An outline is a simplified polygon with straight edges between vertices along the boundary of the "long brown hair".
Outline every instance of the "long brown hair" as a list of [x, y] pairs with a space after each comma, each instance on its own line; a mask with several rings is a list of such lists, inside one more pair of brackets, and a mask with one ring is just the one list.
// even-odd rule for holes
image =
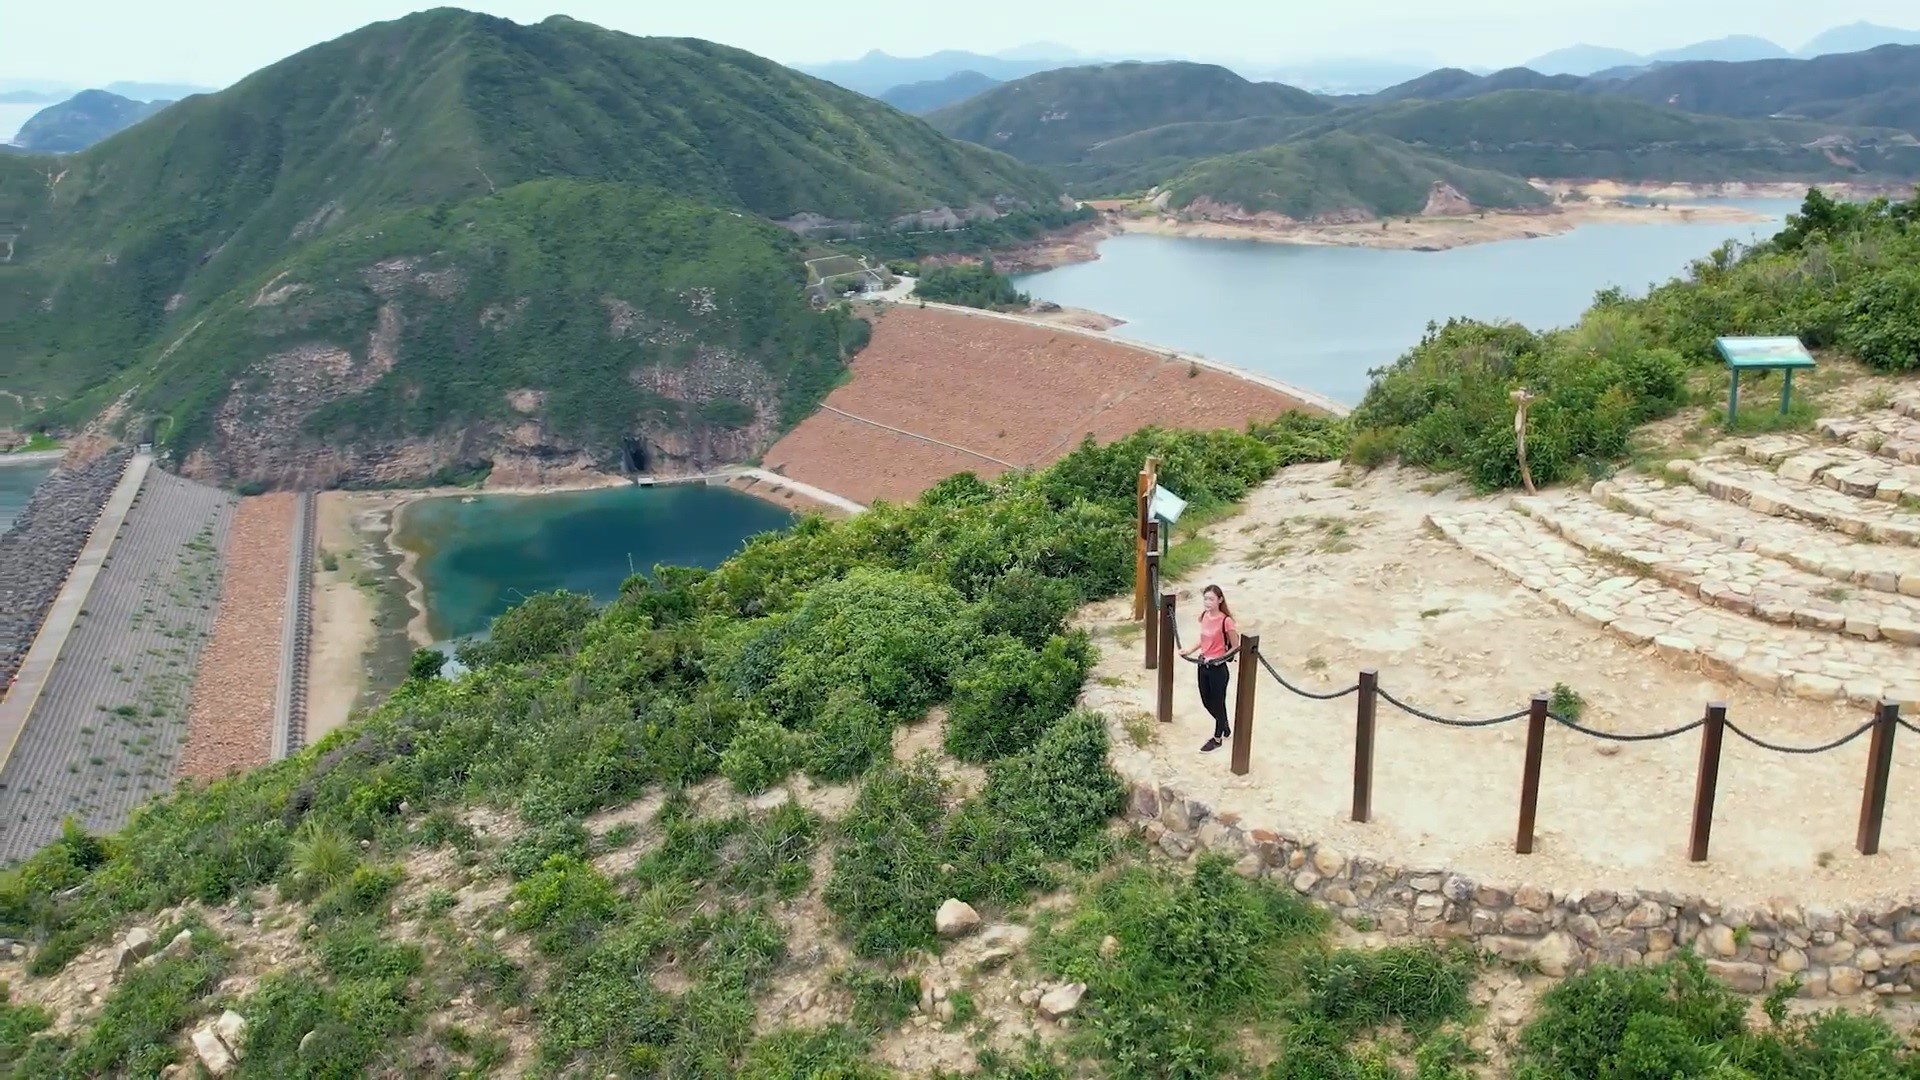
[[1218, 598], [1218, 609], [1222, 615], [1232, 619], [1232, 615], [1223, 591], [1217, 585], [1209, 584], [1203, 590], [1203, 596], [1207, 593], [1213, 593]]

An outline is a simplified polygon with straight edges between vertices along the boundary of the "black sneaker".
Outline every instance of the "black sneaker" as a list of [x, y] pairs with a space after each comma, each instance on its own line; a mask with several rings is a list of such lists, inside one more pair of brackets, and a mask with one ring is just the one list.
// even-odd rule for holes
[[1222, 745], [1221, 740], [1217, 737], [1213, 737], [1206, 741], [1201, 748], [1201, 752], [1211, 752], [1216, 750]]

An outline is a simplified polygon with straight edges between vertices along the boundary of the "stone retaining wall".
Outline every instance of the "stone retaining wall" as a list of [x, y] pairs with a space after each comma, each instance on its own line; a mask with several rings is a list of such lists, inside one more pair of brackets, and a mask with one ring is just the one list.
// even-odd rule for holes
[[1625, 965], [1653, 964], [1689, 947], [1704, 959], [1709, 970], [1737, 991], [1763, 993], [1794, 974], [1802, 979], [1802, 996], [1909, 995], [1920, 982], [1920, 910], [1912, 902], [1876, 910], [1840, 911], [1776, 902], [1764, 907], [1725, 907], [1701, 898], [1656, 891], [1559, 893], [1532, 885], [1488, 884], [1443, 869], [1402, 867], [1243, 823], [1233, 813], [1216, 813], [1206, 801], [1157, 783], [1150, 777], [1130, 777], [1121, 769], [1129, 791], [1127, 816], [1147, 840], [1175, 859], [1210, 850], [1233, 858], [1242, 876], [1281, 879], [1350, 926], [1403, 939], [1466, 940], [1509, 961], [1535, 964], [1545, 975], [1562, 976], [1598, 963]]
[[75, 469], [58, 468], [43, 479], [10, 529], [0, 537], [0, 694], [4, 693], [34, 639], [47, 610], [59, 592], [77, 556], [84, 547], [103, 506], [120, 479], [132, 452], [123, 448]]

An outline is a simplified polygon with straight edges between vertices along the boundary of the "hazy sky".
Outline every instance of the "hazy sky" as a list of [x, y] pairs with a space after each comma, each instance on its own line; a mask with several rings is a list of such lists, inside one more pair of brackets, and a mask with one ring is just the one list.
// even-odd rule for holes
[[[965, 4], [774, 0], [488, 0], [470, 6], [525, 23], [560, 13], [631, 33], [695, 36], [726, 42], [788, 63], [850, 58], [872, 48], [909, 56], [951, 47], [989, 52], [1033, 41], [1057, 41], [1091, 53], [1149, 52], [1248, 61], [1416, 53], [1457, 65], [1507, 65], [1567, 44], [1583, 42], [1648, 51], [1736, 33], [1766, 36], [1793, 50], [1825, 28], [1862, 19], [1900, 27], [1920, 23], [1914, 0], [1620, 0], [1607, 6], [1518, 0], [1341, 0], [1337, 3], [1258, 0], [970, 0]], [[39, 78], [86, 86], [120, 79], [225, 84], [293, 52], [374, 21], [399, 17], [422, 6], [405, 0], [325, 0], [284, 4], [246, 0], [0, 0], [0, 78]]]

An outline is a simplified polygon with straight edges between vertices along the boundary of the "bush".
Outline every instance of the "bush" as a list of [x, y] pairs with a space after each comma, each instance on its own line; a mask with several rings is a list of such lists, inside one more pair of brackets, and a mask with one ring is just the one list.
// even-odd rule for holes
[[1072, 581], [1047, 576], [1023, 567], [1016, 567], [995, 579], [979, 602], [978, 616], [981, 633], [988, 635], [1007, 635], [1034, 649], [1040, 649], [1052, 637], [1060, 632], [1065, 620], [1083, 599]]
[[738, 792], [749, 795], [758, 794], [783, 781], [799, 764], [805, 751], [805, 740], [769, 719], [756, 717], [747, 720], [738, 728], [720, 759], [720, 770]]
[[1066, 855], [1100, 829], [1124, 807], [1124, 788], [1108, 762], [1109, 737], [1101, 715], [1080, 709], [1057, 722], [1030, 749], [990, 765], [983, 800], [1001, 819], [1019, 823], [1025, 834], [1041, 851], [1058, 858]]
[[814, 730], [805, 742], [803, 753], [807, 770], [817, 780], [829, 783], [846, 781], [862, 774], [876, 761], [890, 758], [895, 724], [879, 707], [850, 689], [840, 688], [831, 693], [816, 720]]
[[939, 840], [944, 814], [945, 784], [929, 762], [904, 767], [888, 764], [870, 774], [841, 826], [841, 842], [824, 900], [845, 927], [858, 954], [868, 956], [894, 956], [934, 942], [934, 912], [945, 897]]
[[456, 650], [460, 662], [471, 669], [493, 663], [506, 664], [525, 663], [569, 654], [578, 645], [581, 633], [595, 617], [591, 598], [583, 594], [558, 591], [532, 596], [514, 606], [494, 620], [487, 640], [468, 641]]
[[1092, 662], [1092, 647], [1083, 633], [1069, 637], [1054, 636], [1038, 652], [1009, 637], [988, 642], [982, 655], [968, 664], [955, 681], [945, 738], [947, 751], [964, 761], [989, 761], [1027, 748], [1074, 705]]
[[989, 309], [1024, 308], [1031, 299], [1016, 289], [1008, 278], [998, 273], [989, 259], [979, 264], [961, 264], [928, 269], [916, 280], [914, 294], [923, 300]]

